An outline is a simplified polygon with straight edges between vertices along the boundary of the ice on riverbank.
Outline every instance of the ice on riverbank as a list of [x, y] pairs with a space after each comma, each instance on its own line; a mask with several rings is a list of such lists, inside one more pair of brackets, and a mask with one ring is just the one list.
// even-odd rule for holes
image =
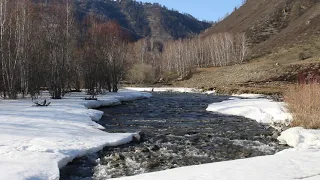
[[232, 96], [236, 97], [245, 98], [253, 98], [251, 99], [260, 98], [265, 98], [266, 96], [262, 94], [233, 94]]
[[287, 111], [283, 102], [275, 102], [271, 100], [263, 98], [254, 98], [246, 99], [232, 98], [232, 99], [225, 101], [217, 103], [210, 104], [206, 110], [219, 113], [231, 115], [242, 116], [251, 119], [255, 120], [260, 123], [269, 124], [276, 122], [282, 122], [289, 121], [293, 118]]
[[33, 179], [44, 180], [59, 179], [59, 169], [75, 158], [85, 154], [99, 151], [105, 146], [114, 146], [130, 142], [133, 135], [132, 133], [114, 134], [101, 131], [104, 128], [91, 120], [99, 120], [104, 112], [87, 108], [96, 108], [100, 106], [116, 105], [124, 101], [151, 97], [151, 94], [124, 90], [117, 93], [110, 93], [102, 96], [98, 96], [98, 101], [84, 101], [85, 93], [75, 93], [67, 94], [65, 98], [60, 100], [51, 100], [51, 105], [47, 107], [33, 107], [31, 100], [0, 100], [0, 180], [12, 180]]

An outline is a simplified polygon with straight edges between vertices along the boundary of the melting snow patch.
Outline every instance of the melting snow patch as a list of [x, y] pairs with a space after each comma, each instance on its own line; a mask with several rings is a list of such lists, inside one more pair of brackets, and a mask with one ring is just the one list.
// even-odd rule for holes
[[245, 98], [264, 98], [267, 96], [260, 94], [233, 94], [232, 96], [236, 97]]
[[291, 115], [288, 112], [285, 107], [285, 104], [281, 102], [275, 102], [271, 100], [262, 98], [256, 99], [242, 99], [234, 98], [229, 100], [217, 103], [210, 104], [206, 110], [219, 113], [231, 115], [242, 116], [251, 119], [255, 120], [260, 123], [270, 124], [274, 122], [285, 122], [289, 119], [292, 119]]
[[208, 95], [212, 94], [216, 94], [216, 91], [214, 90], [212, 91], [206, 91], [202, 93], [204, 94], [208, 94]]
[[287, 144], [292, 147], [294, 147], [297, 149], [314, 149], [319, 150], [320, 148], [320, 130], [308, 130], [301, 127], [297, 127], [286, 130], [280, 134], [282, 135], [278, 137], [278, 140], [283, 144]]

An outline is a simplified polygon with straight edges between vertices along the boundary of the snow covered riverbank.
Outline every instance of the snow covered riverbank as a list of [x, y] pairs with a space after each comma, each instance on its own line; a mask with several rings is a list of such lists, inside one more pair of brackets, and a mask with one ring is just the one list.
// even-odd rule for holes
[[189, 93], [196, 93], [201, 92], [201, 90], [193, 88], [173, 87], [125, 87], [125, 89], [130, 90], [132, 90], [142, 92], [172, 92]]
[[[235, 179], [252, 180], [263, 179], [267, 180], [304, 179], [313, 180], [320, 179], [320, 168], [319, 164], [320, 158], [320, 130], [308, 130], [298, 127], [285, 130], [278, 139], [282, 143], [290, 145], [292, 148], [280, 152], [274, 155], [257, 157], [253, 158], [213, 163], [202, 165], [177, 168], [159, 172], [144, 174], [138, 176], [118, 178], [122, 180], [163, 180], [161, 179], [172, 180], [182, 179], [191, 180], [224, 180]], [[292, 118], [286, 109], [284, 103], [274, 102], [270, 100], [259, 97], [250, 96], [250, 99], [232, 98], [229, 100], [209, 105], [207, 110], [225, 114], [242, 116], [256, 120], [261, 123], [283, 122]]]
[[[242, 99], [235, 97], [223, 102], [210, 104], [206, 110], [219, 113], [231, 115], [242, 116], [251, 119], [255, 120], [260, 123], [268, 124], [275, 123], [282, 123], [292, 120], [292, 116], [288, 112], [285, 107], [285, 102], [275, 102], [269, 99], [263, 98], [256, 96], [259, 98], [252, 98]], [[245, 97], [244, 95], [240, 96], [238, 97]]]
[[80, 99], [85, 97], [85, 93], [72, 93], [67, 95], [64, 99], [58, 100], [51, 100], [51, 105], [47, 107], [33, 107], [31, 100], [0, 100], [0, 180], [20, 180], [24, 179], [51, 180], [55, 180], [59, 179], [59, 169], [75, 158], [88, 153], [100, 151], [104, 146], [115, 146], [131, 142], [133, 133], [113, 134], [102, 131], [103, 127], [93, 121], [99, 120], [104, 112], [87, 108], [96, 108], [102, 106], [116, 105], [124, 101], [134, 100], [144, 98], [148, 98], [152, 96], [151, 94], [124, 90], [118, 93], [110, 93], [106, 95], [98, 97], [99, 101], [87, 101]]
[[[0, 100], [0, 180], [20, 180], [24, 179], [55, 180], [59, 179], [59, 169], [75, 158], [91, 152], [99, 151], [105, 146], [114, 146], [132, 141], [133, 133], [115, 134], [107, 133], [100, 130], [104, 128], [91, 120], [100, 120], [102, 112], [87, 108], [96, 108], [101, 106], [116, 105], [126, 100], [132, 100], [151, 97], [151, 94], [125, 90], [116, 94], [112, 93], [98, 97], [99, 101], [83, 101], [84, 93], [71, 93], [61, 100], [49, 100], [53, 103], [47, 107], [32, 107], [32, 100]], [[277, 180], [290, 179], [320, 179], [320, 130], [307, 130], [299, 127], [287, 130], [278, 138], [281, 143], [287, 144], [293, 147], [271, 156], [266, 156], [193, 166], [178, 168], [159, 172], [143, 174], [137, 176], [118, 178], [125, 180], [160, 180], [165, 179], [169, 180], [186, 179], [194, 180], [231, 179], [242, 179], [246, 180], [267, 179]], [[234, 97], [229, 100], [210, 105], [207, 109], [216, 112], [248, 117], [263, 123], [278, 122], [291, 117], [285, 109], [284, 104], [261, 98], [256, 97], [250, 95], [250, 99], [243, 99]]]

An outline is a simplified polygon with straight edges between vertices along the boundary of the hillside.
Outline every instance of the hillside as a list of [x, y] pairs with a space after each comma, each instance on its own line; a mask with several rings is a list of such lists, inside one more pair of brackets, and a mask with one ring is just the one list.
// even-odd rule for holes
[[252, 53], [253, 57], [264, 55], [282, 48], [291, 48], [295, 45], [299, 44], [299, 45], [315, 43], [320, 32], [320, 1], [316, 0], [267, 0], [269, 1], [261, 0], [248, 0], [244, 5], [235, 11], [229, 16], [206, 31], [203, 35], [204, 37], [216, 32], [245, 32], [249, 39], [248, 41], [252, 49]]
[[111, 0], [75, 0], [77, 16], [80, 20], [90, 13], [92, 13], [106, 20], [115, 20], [119, 22], [122, 27], [128, 30], [136, 36], [136, 38], [147, 37], [153, 37], [160, 40], [175, 39], [193, 36], [195, 34], [197, 34], [212, 26], [208, 23], [199, 21], [195, 18], [187, 14], [182, 14], [177, 11], [169, 10], [165, 7], [163, 7], [159, 4], [143, 3], [131, 0], [119, 0], [115, 1]]
[[227, 67], [200, 69], [187, 81], [177, 83], [177, 85], [182, 85], [194, 87], [218, 88], [228, 92], [235, 92], [239, 91], [248, 92], [280, 93], [287, 88], [286, 84], [296, 83], [300, 76], [319, 75], [320, 45], [320, 0], [247, 0], [247, 2], [223, 20], [201, 34], [204, 39], [212, 34], [223, 32], [245, 32], [250, 49], [248, 56], [249, 63]]

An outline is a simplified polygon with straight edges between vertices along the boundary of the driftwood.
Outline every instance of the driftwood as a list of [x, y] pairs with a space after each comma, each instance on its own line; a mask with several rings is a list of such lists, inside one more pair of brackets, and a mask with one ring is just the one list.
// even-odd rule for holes
[[36, 101], [33, 103], [37, 106], [45, 107], [50, 105], [52, 103], [50, 102], [47, 103], [46, 99], [41, 103], [40, 103], [37, 101]]

